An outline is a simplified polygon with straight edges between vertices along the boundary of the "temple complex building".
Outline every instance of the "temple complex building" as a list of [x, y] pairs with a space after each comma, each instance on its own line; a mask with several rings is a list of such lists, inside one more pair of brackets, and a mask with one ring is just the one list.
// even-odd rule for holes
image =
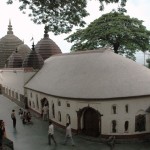
[[[130, 139], [146, 140], [150, 140], [150, 71], [148, 68], [120, 55], [116, 54], [109, 48], [101, 48], [97, 50], [91, 50], [79, 52], [75, 52], [63, 54], [60, 49], [54, 41], [50, 39], [46, 27], [44, 33], [44, 38], [34, 46], [34, 42], [31, 49], [15, 36], [12, 33], [12, 27], [9, 22], [8, 34], [4, 37], [12, 35], [13, 39], [3, 43], [3, 53], [0, 57], [6, 57], [0, 63], [1, 66], [0, 71], [0, 87], [1, 93], [22, 107], [26, 108], [40, 116], [41, 116], [43, 112], [42, 109], [44, 105], [47, 105], [49, 109], [48, 115], [50, 120], [56, 125], [61, 128], [65, 128], [66, 123], [70, 123], [74, 132], [78, 134], [83, 134], [86, 136], [107, 138], [113, 134], [117, 139], [126, 140]], [[0, 40], [1, 46], [3, 40]], [[2, 47], [0, 47], [1, 53], [2, 51]]]

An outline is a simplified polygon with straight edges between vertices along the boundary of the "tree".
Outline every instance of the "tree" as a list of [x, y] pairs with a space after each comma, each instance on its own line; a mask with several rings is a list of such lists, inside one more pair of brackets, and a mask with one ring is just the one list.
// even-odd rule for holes
[[[78, 26], [82, 27], [85, 25], [84, 18], [85, 17], [89, 15], [87, 11], [86, 12], [87, 0], [19, 0], [20, 4], [20, 10], [24, 12], [22, 13], [26, 13], [26, 10], [31, 10], [31, 14], [30, 12], [29, 15], [33, 21], [35, 23], [40, 24], [42, 23], [47, 25], [48, 27], [49, 25], [49, 31], [51, 31], [55, 33], [55, 34], [66, 33], [70, 32], [72, 30], [73, 26]], [[103, 10], [104, 8], [104, 3], [108, 4], [111, 3], [120, 3], [121, 8], [122, 7], [125, 6], [127, 0], [99, 0], [100, 4], [100, 10]], [[15, 0], [7, 0], [8, 5], [9, 4], [12, 4]]]
[[146, 27], [142, 25], [143, 21], [139, 20], [136, 18], [129, 18], [131, 17], [123, 14], [124, 13], [115, 12], [115, 11], [103, 15], [99, 18], [92, 22], [88, 27], [84, 29], [80, 29], [75, 32], [65, 39], [69, 42], [74, 42], [74, 44], [71, 49], [73, 51], [77, 51], [91, 49], [96, 49], [100, 47], [111, 46], [113, 49], [115, 53], [124, 54], [129, 58], [135, 60], [134, 53], [138, 50], [140, 50], [145, 51], [149, 49], [150, 33], [146, 28]]

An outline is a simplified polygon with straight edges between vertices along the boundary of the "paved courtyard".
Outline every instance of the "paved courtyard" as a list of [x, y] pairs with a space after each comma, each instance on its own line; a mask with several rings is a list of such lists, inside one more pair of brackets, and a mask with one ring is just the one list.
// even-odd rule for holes
[[[48, 122], [43, 121], [41, 118], [32, 117], [33, 125], [23, 125], [20, 118], [19, 119], [18, 112], [19, 108], [16, 104], [9, 100], [5, 97], [1, 95], [0, 96], [0, 119], [3, 119], [5, 123], [7, 137], [14, 142], [14, 149], [17, 150], [109, 150], [110, 148], [105, 144], [104, 144], [97, 142], [93, 142], [91, 139], [87, 140], [77, 135], [73, 135], [73, 138], [75, 142], [75, 147], [72, 147], [71, 144], [65, 145], [67, 146], [62, 145], [65, 135], [65, 134], [61, 129], [61, 131], [56, 128], [55, 129], [55, 138], [58, 143], [56, 147], [53, 143], [50, 147], [48, 144], [47, 138]], [[150, 142], [146, 142], [148, 143], [140, 143], [120, 144], [116, 144], [114, 150], [150, 150]], [[17, 123], [16, 130], [13, 128], [12, 121], [10, 116], [12, 109], [16, 109]]]

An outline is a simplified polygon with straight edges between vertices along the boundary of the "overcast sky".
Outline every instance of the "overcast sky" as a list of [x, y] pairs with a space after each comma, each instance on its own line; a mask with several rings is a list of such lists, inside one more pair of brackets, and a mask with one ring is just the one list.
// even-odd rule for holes
[[[19, 8], [19, 2], [16, 2], [12, 5], [7, 5], [6, 2], [8, 0], [0, 0], [0, 38], [1, 38], [7, 34], [7, 30], [9, 22], [9, 19], [11, 19], [11, 23], [13, 27], [13, 31], [16, 36], [22, 40], [24, 40], [24, 43], [31, 47], [32, 43], [31, 41], [30, 41], [33, 36], [34, 38], [35, 45], [42, 37], [43, 39], [44, 31], [44, 25], [37, 25], [32, 22], [28, 16], [19, 11], [18, 6]], [[139, 19], [144, 21], [143, 25], [145, 25], [150, 31], [150, 16], [149, 18], [150, 11], [150, 7], [149, 9], [150, 4], [150, 0], [128, 0], [126, 8], [127, 10], [127, 14], [131, 16]], [[88, 24], [92, 21], [99, 17], [103, 14], [109, 12], [118, 5], [108, 5], [105, 7], [105, 11], [101, 12], [99, 10], [99, 2], [96, 0], [89, 0], [87, 9], [90, 14], [91, 15], [84, 19]], [[68, 35], [63, 34], [58, 36], [54, 36], [53, 33], [49, 33], [49, 37], [54, 41], [57, 43], [57, 44], [61, 49], [63, 53], [70, 52], [70, 48], [72, 44], [64, 40]]]

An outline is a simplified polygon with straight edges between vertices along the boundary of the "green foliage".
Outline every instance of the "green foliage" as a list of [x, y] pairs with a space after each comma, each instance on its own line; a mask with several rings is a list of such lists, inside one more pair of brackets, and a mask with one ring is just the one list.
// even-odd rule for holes
[[135, 59], [134, 54], [137, 50], [140, 50], [145, 51], [149, 49], [150, 33], [142, 23], [143, 21], [139, 20], [136, 18], [130, 18], [130, 16], [125, 15], [122, 13], [115, 12], [111, 12], [103, 15], [99, 18], [92, 22], [87, 28], [78, 30], [74, 33], [65, 39], [69, 42], [74, 42], [74, 44], [71, 49], [72, 51], [76, 51], [90, 49], [96, 49], [100, 47], [109, 46], [113, 48], [115, 53], [123, 54], [127, 56], [129, 58]]
[[120, 6], [119, 9], [123, 8], [126, 4], [127, 0], [99, 0], [99, 1], [101, 5], [100, 6], [100, 10], [104, 10], [104, 2], [105, 4], [116, 3], [120, 3], [121, 8]]
[[[49, 31], [51, 31], [55, 33], [53, 34], [67, 33], [71, 31], [73, 27], [73, 26], [77, 26], [84, 27], [85, 23], [83, 19], [85, 17], [89, 15], [87, 11], [86, 12], [87, 0], [19, 0], [20, 4], [20, 5], [19, 9], [24, 13], [26, 13], [26, 10], [31, 10], [31, 13], [29, 13], [29, 16], [34, 23], [39, 24], [47, 24], [45, 25], [49, 26]], [[125, 6], [126, 2], [126, 0], [99, 0], [100, 4], [100, 10], [103, 10], [104, 8], [104, 3], [108, 4], [111, 3], [120, 3], [120, 7]], [[7, 4], [11, 4], [16, 0], [7, 0]]]

